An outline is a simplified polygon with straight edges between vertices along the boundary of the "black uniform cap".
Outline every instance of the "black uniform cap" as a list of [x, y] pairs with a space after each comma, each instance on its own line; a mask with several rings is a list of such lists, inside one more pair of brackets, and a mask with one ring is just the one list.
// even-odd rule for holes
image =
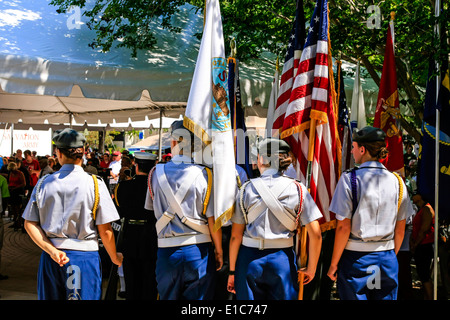
[[63, 130], [58, 130], [54, 132], [53, 139], [52, 139], [57, 148], [79, 148], [84, 147], [86, 140], [83, 134], [80, 133], [75, 130], [68, 128], [67, 128]]
[[289, 144], [282, 140], [274, 138], [266, 138], [259, 142], [258, 147], [258, 153], [261, 155], [270, 155], [280, 153], [287, 153], [291, 150]]
[[352, 140], [356, 142], [368, 142], [385, 141], [385, 137], [386, 135], [384, 131], [378, 128], [368, 126], [365, 127], [359, 130], [355, 128], [352, 135]]

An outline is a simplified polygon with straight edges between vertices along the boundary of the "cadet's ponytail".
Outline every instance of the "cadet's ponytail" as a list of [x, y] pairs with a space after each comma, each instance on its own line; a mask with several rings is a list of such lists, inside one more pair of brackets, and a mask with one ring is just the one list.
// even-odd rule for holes
[[71, 159], [75, 160], [78, 159], [82, 159], [84, 154], [84, 148], [82, 147], [80, 148], [59, 148], [59, 151], [68, 158]]
[[273, 156], [269, 155], [259, 155], [263, 157], [264, 161], [263, 165], [268, 168], [273, 167], [274, 163], [273, 164], [273, 160], [277, 165], [276, 169], [280, 172], [284, 172], [289, 166], [293, 161], [292, 157], [289, 154], [285, 153], [278, 153]]
[[293, 161], [292, 157], [288, 154], [284, 153], [281, 153], [277, 156], [279, 156], [279, 166], [278, 170], [281, 172], [283, 172], [290, 166]]
[[369, 153], [372, 157], [378, 159], [376, 160], [381, 160], [386, 158], [389, 152], [387, 148], [386, 147], [386, 142], [384, 141], [377, 141], [373, 142], [370, 142], [358, 143], [359, 146], [364, 146]]

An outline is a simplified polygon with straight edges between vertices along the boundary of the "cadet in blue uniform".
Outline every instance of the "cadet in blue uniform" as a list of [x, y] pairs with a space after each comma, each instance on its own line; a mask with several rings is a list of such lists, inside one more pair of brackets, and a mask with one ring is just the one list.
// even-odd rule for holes
[[192, 154], [198, 140], [183, 126], [183, 120], [173, 122], [171, 129], [171, 147], [173, 156], [172, 161], [164, 164], [158, 164], [149, 176], [149, 189], [147, 195], [145, 209], [154, 210], [156, 221], [156, 229], [158, 236], [158, 248], [156, 266], [157, 289], [161, 300], [195, 300], [212, 299], [214, 294], [215, 279], [215, 271], [220, 269], [223, 263], [222, 240], [221, 230], [214, 231], [213, 198], [211, 172], [205, 167], [193, 163]]
[[155, 273], [157, 244], [157, 238], [155, 226], [156, 220], [153, 211], [144, 209], [147, 191], [148, 175], [150, 171], [155, 165], [157, 156], [153, 154], [144, 152], [135, 152], [136, 174], [131, 180], [124, 180], [119, 183], [115, 190], [115, 199], [121, 218], [125, 218], [123, 225], [123, 238], [122, 249], [124, 257], [123, 268], [127, 300], [157, 300], [157, 294]]
[[293, 248], [293, 237], [297, 228], [297, 223], [301, 223], [306, 226], [309, 236], [309, 257], [308, 266], [300, 271], [305, 275], [304, 285], [308, 283], [314, 278], [321, 247], [321, 232], [318, 220], [323, 216], [303, 184], [293, 179], [283, 175], [284, 170], [290, 165], [292, 161], [288, 154], [290, 149], [287, 143], [279, 139], [268, 138], [259, 143], [257, 163], [261, 176], [244, 184], [236, 201], [236, 211], [232, 218], [232, 233], [230, 243], [230, 270], [228, 282], [228, 291], [236, 293], [237, 300], [259, 300], [268, 299], [291, 300], [298, 299], [298, 279], [296, 257]]
[[338, 221], [336, 231], [334, 249], [328, 275], [332, 280], [337, 280], [337, 287], [340, 299], [344, 300], [391, 299], [396, 299], [398, 284], [398, 264], [396, 255], [403, 241], [406, 220], [413, 212], [406, 187], [401, 177], [388, 171], [378, 160], [385, 158], [387, 154], [385, 139], [385, 134], [381, 129], [370, 127], [365, 127], [360, 130], [355, 130], [353, 134], [352, 153], [356, 164], [360, 164], [359, 168], [342, 174], [337, 186], [330, 205], [330, 211], [334, 212]]
[[71, 128], [56, 132], [53, 138], [59, 162], [62, 166], [59, 171], [41, 178], [31, 194], [30, 200], [22, 215], [25, 220], [25, 228], [33, 241], [43, 250], [38, 271], [38, 299], [43, 300], [79, 300], [99, 300], [101, 296], [101, 275], [100, 260], [98, 252], [98, 239], [99, 235], [113, 263], [121, 266], [123, 258], [121, 253], [116, 252], [114, 237], [110, 223], [120, 218], [105, 184], [94, 175], [87, 174], [82, 167], [85, 137]]

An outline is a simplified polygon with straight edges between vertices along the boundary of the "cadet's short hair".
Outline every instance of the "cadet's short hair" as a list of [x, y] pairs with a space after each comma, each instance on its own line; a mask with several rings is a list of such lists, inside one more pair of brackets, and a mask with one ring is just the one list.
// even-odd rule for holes
[[158, 157], [154, 154], [143, 152], [139, 152], [135, 153], [135, 161], [138, 166], [139, 171], [148, 174], [153, 167], [155, 166], [157, 158]]
[[182, 120], [177, 120], [172, 123], [170, 131], [172, 139], [174, 139], [179, 144], [181, 149], [185, 149], [190, 148], [189, 152], [193, 152], [202, 149], [202, 145], [201, 139], [195, 136], [194, 133], [187, 129], [184, 125]]

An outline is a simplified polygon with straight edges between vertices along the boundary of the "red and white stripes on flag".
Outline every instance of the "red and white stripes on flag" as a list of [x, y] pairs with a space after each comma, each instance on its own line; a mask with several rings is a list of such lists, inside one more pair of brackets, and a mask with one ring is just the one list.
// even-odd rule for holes
[[[321, 225], [335, 219], [334, 215], [329, 212], [328, 208], [339, 177], [341, 156], [340, 143], [337, 130], [336, 108], [334, 87], [334, 83], [328, 34], [328, 10], [327, 0], [318, 0], [311, 21], [306, 43], [301, 55], [297, 73], [295, 77], [288, 105], [284, 117], [281, 138], [286, 140], [291, 146], [300, 166], [297, 166], [298, 178], [310, 187], [310, 193], [323, 215]], [[312, 158], [307, 158], [310, 151], [309, 138], [310, 134], [314, 140]], [[308, 184], [307, 170], [308, 160], [311, 160], [311, 177]]]
[[287, 47], [286, 57], [283, 66], [275, 111], [273, 117], [273, 124], [272, 128], [274, 133], [273, 136], [279, 137], [282, 131], [285, 114], [288, 106], [294, 81], [297, 71], [303, 47], [305, 43], [305, 22], [303, 8], [303, 0], [298, 0], [295, 19]]
[[[285, 115], [288, 107], [295, 78], [299, 65], [303, 47], [304, 47], [306, 39], [305, 22], [302, 0], [298, 0], [297, 5], [295, 18], [291, 34], [289, 38], [285, 60], [283, 67], [280, 81], [280, 85], [278, 89], [278, 98], [277, 98], [275, 111], [273, 117], [272, 135], [275, 137], [280, 137], [283, 127]], [[296, 132], [291, 138], [285, 139], [290, 145], [292, 150], [295, 155], [299, 152], [300, 145], [297, 141], [298, 134]], [[303, 177], [299, 168], [304, 166], [304, 163], [295, 162], [294, 166], [297, 172], [297, 178], [306, 185], [306, 177]]]

